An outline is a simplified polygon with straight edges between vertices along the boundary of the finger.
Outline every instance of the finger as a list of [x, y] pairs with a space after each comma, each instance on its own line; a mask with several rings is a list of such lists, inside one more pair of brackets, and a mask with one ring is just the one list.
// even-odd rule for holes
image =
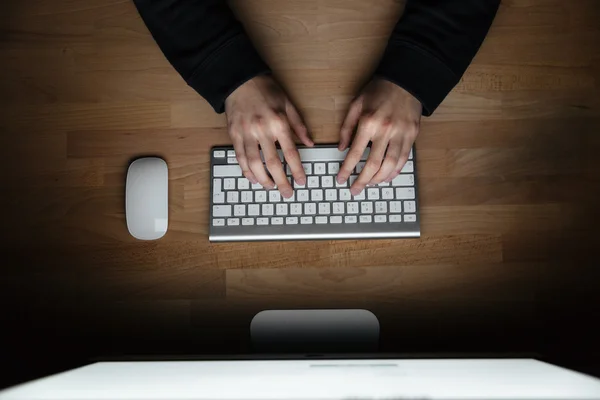
[[300, 156], [295, 144], [291, 139], [289, 135], [281, 135], [281, 137], [277, 138], [283, 152], [284, 158], [291, 170], [295, 182], [301, 185], [306, 185], [306, 176], [303, 168], [301, 162]]
[[254, 184], [258, 182], [257, 178], [255, 176], [250, 169], [246, 155], [244, 143], [242, 135], [231, 135], [233, 142], [233, 144], [237, 159], [244, 176]]
[[307, 128], [298, 112], [291, 102], [288, 102], [286, 106], [286, 112], [290, 126], [293, 130], [296, 135], [301, 141], [305, 145], [311, 147], [315, 144], [310, 137]]
[[361, 123], [358, 127], [358, 131], [347, 154], [343, 164], [338, 173], [337, 180], [338, 183], [345, 183], [350, 175], [360, 160], [371, 139], [372, 135], [367, 124]]
[[359, 121], [362, 110], [362, 99], [357, 99], [351, 103], [347, 114], [341, 128], [340, 135], [340, 141], [338, 147], [339, 150], [342, 151], [346, 149], [350, 143], [351, 137], [354, 129]]
[[265, 169], [260, 155], [259, 146], [257, 142], [246, 142], [245, 147], [246, 155], [250, 169], [257, 179], [258, 181], [264, 188], [271, 189], [274, 187], [274, 183], [268, 175]]
[[375, 185], [381, 183], [393, 173], [399, 163], [400, 155], [403, 145], [402, 141], [399, 140], [395, 142], [390, 141], [385, 154], [385, 158], [379, 170], [373, 177], [369, 183], [369, 185]]
[[352, 195], [356, 195], [363, 191], [365, 187], [379, 170], [383, 161], [384, 155], [389, 142], [388, 140], [375, 140], [373, 142], [369, 156], [362, 171], [350, 189]]
[[400, 156], [396, 166], [392, 172], [388, 176], [385, 180], [387, 182], [391, 182], [394, 178], [400, 174], [409, 157], [409, 153], [413, 144], [411, 140], [404, 140], [403, 146], [400, 152]]
[[288, 198], [293, 194], [292, 188], [286, 176], [274, 142], [268, 139], [263, 139], [260, 143], [267, 168], [273, 179], [283, 197]]

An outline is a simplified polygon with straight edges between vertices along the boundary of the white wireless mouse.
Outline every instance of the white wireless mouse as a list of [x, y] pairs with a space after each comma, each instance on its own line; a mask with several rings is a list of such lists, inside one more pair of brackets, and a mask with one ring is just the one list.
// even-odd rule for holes
[[126, 182], [126, 218], [128, 230], [133, 237], [142, 240], [157, 240], [166, 234], [168, 226], [168, 169], [165, 161], [155, 157], [136, 159], [129, 167]]

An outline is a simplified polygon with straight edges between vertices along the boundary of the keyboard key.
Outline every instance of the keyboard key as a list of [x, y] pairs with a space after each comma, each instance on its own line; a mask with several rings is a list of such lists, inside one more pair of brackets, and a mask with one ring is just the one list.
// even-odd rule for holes
[[259, 183], [253, 183], [251, 186], [252, 190], [258, 190], [263, 188], [261, 184]]
[[262, 215], [269, 216], [273, 215], [274, 211], [274, 208], [273, 204], [263, 204], [262, 207]]
[[360, 174], [364, 168], [365, 164], [365, 162], [358, 162], [355, 169], [356, 174]]
[[372, 216], [368, 215], [361, 215], [359, 218], [360, 223], [371, 223], [372, 221]]
[[327, 224], [328, 222], [328, 217], [324, 216], [317, 216], [319, 217], [315, 217], [315, 223], [318, 224]]
[[315, 176], [309, 176], [307, 180], [307, 184], [308, 188], [317, 188], [320, 186], [319, 183], [319, 177]]
[[329, 215], [331, 212], [331, 208], [330, 203], [319, 203], [318, 207], [319, 209], [319, 214], [324, 215]]
[[349, 214], [358, 214], [359, 212], [359, 203], [357, 202], [350, 202], [346, 204], [347, 212]]
[[222, 191], [222, 180], [217, 178], [215, 179], [213, 179], [213, 193], [221, 193]]
[[330, 223], [333, 224], [338, 224], [342, 223], [342, 216], [331, 216], [330, 219]]
[[405, 222], [416, 222], [416, 215], [414, 214], [405, 214], [404, 217]]
[[231, 191], [229, 192], [227, 192], [227, 202], [230, 203], [238, 203], [239, 201], [239, 192]]
[[302, 166], [306, 175], [312, 175], [312, 165], [309, 163], [302, 163]]
[[348, 182], [346, 181], [342, 183], [338, 183], [336, 179], [335, 184], [335, 186], [339, 188], [340, 187], [348, 187]]
[[357, 175], [351, 175], [348, 180], [349, 185], [352, 186], [353, 182], [354, 183], [358, 177]]
[[404, 201], [404, 205], [403, 203], [405, 213], [412, 213], [416, 212], [416, 202], [414, 201]]
[[242, 204], [243, 205], [235, 205], [234, 208], [234, 216], [245, 216], [246, 214], [246, 206]]
[[217, 178], [222, 177], [239, 177], [243, 176], [241, 168], [237, 165], [217, 165], [213, 167], [213, 177]]
[[323, 190], [321, 189], [314, 189], [312, 190], [311, 191], [311, 200], [319, 202], [323, 200]]
[[409, 157], [409, 159], [413, 159], [413, 149], [411, 148], [409, 155], [408, 159]]
[[283, 198], [283, 201], [286, 202], [294, 202], [295, 200], [295, 192], [292, 192], [292, 196], [288, 198]]
[[292, 174], [291, 168], [290, 167], [288, 163], [286, 166], [286, 175], [291, 176]]
[[213, 219], [213, 226], [224, 226], [225, 224], [225, 219], [219, 218], [217, 219]]
[[302, 202], [309, 201], [309, 191], [307, 190], [298, 190], [297, 193], [297, 201]]
[[378, 223], [383, 223], [387, 222], [387, 216], [385, 215], [376, 215], [375, 218], [375, 222]]
[[365, 190], [362, 190], [360, 193], [355, 196], [353, 196], [354, 200], [365, 200]]
[[317, 175], [322, 175], [326, 174], [326, 167], [325, 163], [315, 163], [314, 166], [314, 174]]
[[290, 205], [290, 214], [293, 215], [301, 215], [302, 213], [302, 204], [298, 203], [295, 203]]
[[266, 202], [267, 200], [267, 192], [265, 191], [259, 191], [255, 192], [255, 202], [260, 203]]
[[414, 199], [415, 197], [415, 189], [413, 188], [396, 188], [396, 199], [402, 200], [409, 199]]
[[379, 201], [375, 202], [375, 212], [378, 214], [383, 214], [387, 213], [387, 202], [383, 201]]
[[256, 216], [260, 215], [260, 206], [257, 204], [249, 204], [248, 207], [248, 215], [251, 216]]
[[225, 158], [226, 153], [225, 152], [224, 150], [215, 150], [214, 153], [213, 152], [215, 158]]
[[242, 221], [242, 225], [247, 226], [254, 225], [254, 219], [252, 218], [243, 218]]
[[348, 215], [344, 217], [344, 222], [347, 223], [356, 223], [357, 221], [357, 217], [354, 215]]
[[227, 225], [230, 226], [237, 226], [241, 223], [240, 222], [239, 218], [228, 218], [227, 221]]
[[414, 175], [412, 174], [401, 174], [392, 180], [392, 186], [414, 186]]
[[390, 183], [388, 182], [382, 182], [377, 185], [379, 187], [389, 187], [390, 185]]
[[390, 203], [389, 201], [390, 207], [390, 213], [400, 213], [402, 212], [402, 208], [401, 201], [391, 201]]
[[351, 199], [352, 197], [349, 189], [340, 189], [339, 194], [339, 200], [344, 201], [352, 200]]
[[331, 175], [337, 175], [340, 169], [340, 163], [334, 162], [327, 164], [328, 168], [328, 174]]
[[231, 158], [227, 158], [227, 163], [230, 164], [238, 164], [237, 158], [233, 157], [229, 157]]
[[223, 186], [225, 190], [235, 190], [235, 179], [233, 178], [226, 178], [228, 179], [224, 179], [224, 186]]
[[269, 193], [269, 202], [277, 202], [281, 201], [281, 195], [279, 191], [277, 190], [270, 190]]
[[300, 222], [302, 224], [312, 224], [313, 222], [313, 217], [305, 216], [303, 217], [301, 217]]
[[285, 225], [294, 225], [298, 224], [298, 217], [286, 217], [285, 223], [287, 224]]
[[344, 214], [344, 203], [342, 202], [334, 202], [333, 205], [333, 213], [336, 214]]
[[402, 222], [402, 216], [400, 215], [390, 215], [389, 218], [389, 222]]
[[257, 218], [256, 223], [257, 221], [257, 225], [267, 225], [269, 224], [269, 220], [268, 218], [260, 217], [262, 218]]
[[213, 196], [213, 203], [217, 204], [226, 202], [225, 201], [225, 192], [222, 192], [218, 193], [214, 193]]
[[414, 166], [413, 161], [407, 161], [405, 165], [403, 167], [401, 171], [401, 173], [413, 173], [414, 171]]
[[227, 153], [227, 157], [231, 158], [232, 157], [236, 157], [235, 151], [233, 150], [228, 150]]
[[305, 207], [304, 214], [311, 215], [315, 215], [317, 211], [317, 208], [316, 203], [305, 203]]
[[368, 201], [366, 202], [362, 202], [360, 203], [361, 207], [361, 214], [369, 214], [373, 213], [373, 202], [368, 202]]
[[333, 176], [323, 176], [321, 179], [321, 183], [322, 187], [328, 188], [334, 186], [334, 180]]
[[369, 200], [377, 200], [380, 198], [379, 193], [379, 189], [375, 188], [368, 188], [367, 191], [367, 196]]
[[392, 188], [384, 188], [382, 189], [381, 190], [381, 194], [383, 199], [388, 199], [386, 200], [394, 199], [394, 189]]
[[248, 179], [244, 178], [238, 178], [237, 182], [238, 188], [238, 190], [245, 190], [249, 189], [250, 185], [250, 183]]
[[288, 213], [288, 204], [284, 203], [280, 203], [276, 205], [276, 215], [283, 216], [287, 215]]
[[213, 208], [213, 217], [228, 217], [232, 216], [232, 206], [230, 205], [214, 205]]
[[337, 199], [337, 190], [335, 189], [329, 189], [325, 190], [325, 199], [328, 201], [336, 201]]
[[244, 203], [252, 203], [253, 201], [253, 192], [251, 191], [243, 191], [241, 194], [241, 202]]
[[285, 220], [281, 217], [272, 217], [271, 220], [271, 224], [274, 225], [283, 225], [284, 221]]

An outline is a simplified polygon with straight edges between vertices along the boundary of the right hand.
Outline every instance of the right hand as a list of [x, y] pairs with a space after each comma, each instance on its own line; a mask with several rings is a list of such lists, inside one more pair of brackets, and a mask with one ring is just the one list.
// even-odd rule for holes
[[[238, 161], [245, 177], [253, 183], [260, 183], [265, 189], [273, 189], [275, 184], [284, 198], [292, 197], [293, 190], [287, 178], [277, 151], [275, 143], [278, 142], [283, 152], [284, 158], [291, 170], [294, 180], [301, 185], [306, 184], [306, 178], [299, 155], [292, 137], [292, 129], [301, 142], [307, 146], [314, 145], [298, 112], [280, 86], [269, 76], [257, 76], [237, 88], [225, 101], [225, 108], [227, 117], [229, 134], [232, 139]], [[268, 173], [265, 169], [259, 151], [262, 150]]]

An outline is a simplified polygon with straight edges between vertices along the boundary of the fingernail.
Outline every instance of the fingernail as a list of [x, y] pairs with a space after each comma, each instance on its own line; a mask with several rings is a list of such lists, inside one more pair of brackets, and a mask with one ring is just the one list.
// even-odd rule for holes
[[306, 183], [306, 178], [301, 178], [295, 181], [300, 185], [305, 185]]
[[339, 184], [343, 184], [346, 180], [345, 178], [339, 175], [338, 175], [336, 179], [337, 183]]
[[254, 178], [248, 178], [252, 184], [256, 184], [259, 182]]
[[358, 195], [361, 191], [355, 188], [351, 188], [351, 190], [350, 190], [352, 195], [354, 196]]
[[289, 198], [291, 197], [293, 193], [292, 189], [287, 189], [283, 190], [282, 194], [284, 198]]

